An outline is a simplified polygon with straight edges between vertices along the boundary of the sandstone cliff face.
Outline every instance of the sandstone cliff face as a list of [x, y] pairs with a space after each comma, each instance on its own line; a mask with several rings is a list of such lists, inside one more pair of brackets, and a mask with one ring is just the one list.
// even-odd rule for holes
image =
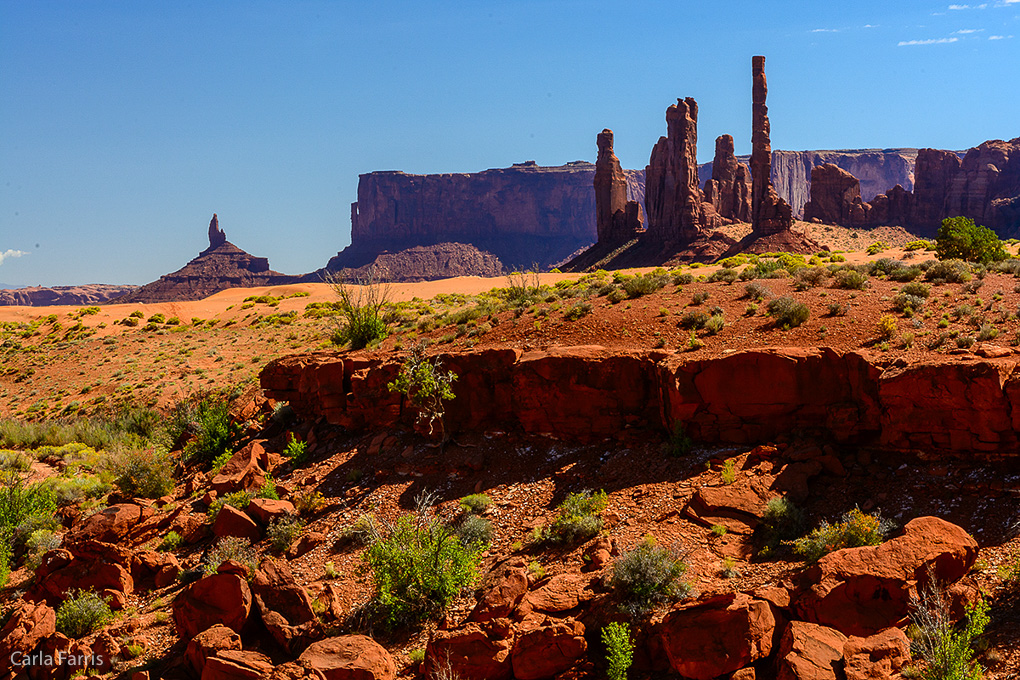
[[648, 217], [648, 235], [664, 243], [685, 244], [698, 239], [707, 223], [697, 174], [697, 131], [698, 107], [694, 98], [685, 98], [666, 110], [667, 135], [660, 138], [653, 148], [646, 171], [646, 210]]
[[[852, 224], [855, 216], [863, 223], [864, 214], [860, 196], [860, 183], [855, 176], [833, 164], [825, 164], [812, 169], [811, 176], [810, 201], [804, 205], [804, 220], [818, 220], [818, 221], [831, 224]], [[856, 209], [860, 216], [854, 215]]]
[[52, 287], [30, 287], [0, 290], [0, 306], [41, 306], [64, 305], [98, 305], [136, 290], [138, 286], [120, 285], [90, 284], [91, 285]]
[[731, 135], [722, 135], [716, 139], [715, 155], [711, 167], [711, 178], [705, 182], [705, 200], [711, 203], [718, 214], [724, 218], [741, 222], [751, 222], [751, 200], [752, 182], [749, 168], [734, 156], [734, 143]]
[[219, 227], [217, 217], [214, 213], [209, 229], [210, 246], [180, 270], [163, 276], [158, 280], [140, 287], [130, 293], [109, 301], [117, 303], [147, 303], [180, 300], [198, 300], [228, 288], [277, 285], [294, 282], [298, 278], [270, 270], [268, 258], [254, 257], [226, 240], [225, 234]]
[[[398, 251], [417, 245], [451, 242], [469, 243], [496, 256], [508, 266], [550, 265], [597, 241], [593, 185], [595, 165], [580, 161], [557, 167], [539, 167], [532, 162], [476, 173], [411, 175], [400, 172], [375, 172], [359, 176], [358, 202], [352, 206], [352, 244], [326, 265], [329, 270], [364, 266], [383, 250]], [[627, 179], [627, 199], [641, 202], [644, 198], [643, 173], [624, 171]]]
[[[349, 279], [369, 279], [390, 282], [416, 282], [466, 276], [497, 277], [504, 274], [504, 266], [496, 256], [468, 244], [454, 243], [442, 243], [429, 246], [418, 246], [395, 253], [384, 252], [377, 255], [373, 261], [359, 268], [344, 269], [334, 273]], [[325, 268], [301, 277], [300, 281], [315, 283], [324, 281], [330, 272]]]

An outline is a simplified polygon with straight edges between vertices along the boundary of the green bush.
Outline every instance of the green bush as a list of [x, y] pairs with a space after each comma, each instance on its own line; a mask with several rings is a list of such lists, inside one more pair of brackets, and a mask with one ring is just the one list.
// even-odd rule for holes
[[341, 347], [347, 345], [354, 350], [363, 349], [375, 341], [386, 337], [387, 328], [380, 314], [387, 301], [388, 288], [376, 281], [371, 274], [365, 279], [348, 283], [343, 277], [330, 273], [324, 278], [337, 296], [338, 313], [330, 318], [333, 329], [330, 339], [334, 345]]
[[770, 288], [758, 281], [750, 281], [745, 287], [745, 296], [750, 299], [759, 302], [769, 298], [773, 297], [774, 293]]
[[551, 543], [571, 544], [582, 540], [586, 540], [596, 535], [602, 527], [602, 521], [600, 514], [607, 504], [607, 494], [601, 490], [595, 493], [588, 491], [570, 494], [558, 507], [558, 516], [551, 526], [542, 533], [542, 540]]
[[232, 451], [240, 430], [231, 418], [228, 400], [209, 396], [201, 399], [192, 413], [193, 419], [187, 425], [187, 429], [195, 434], [195, 438], [187, 444], [184, 451], [187, 458], [198, 462], [211, 463], [225, 453]]
[[784, 497], [777, 497], [769, 500], [766, 506], [766, 510], [756, 531], [763, 547], [759, 554], [764, 557], [771, 557], [784, 541], [792, 540], [801, 534], [805, 527], [805, 519], [802, 511], [793, 503]]
[[241, 490], [226, 495], [213, 501], [208, 510], [209, 522], [215, 522], [221, 509], [225, 505], [229, 505], [243, 512], [249, 505], [253, 497], [251, 493], [245, 490]]
[[806, 267], [798, 270], [795, 275], [795, 281], [794, 285], [797, 290], [804, 290], [824, 284], [829, 275], [828, 270], [824, 267], [817, 266], [813, 267]]
[[717, 335], [725, 326], [724, 317], [720, 314], [718, 315], [712, 315], [705, 324], [705, 330], [708, 335]]
[[306, 442], [296, 439], [292, 434], [284, 450], [283, 455], [291, 461], [296, 466], [303, 465], [308, 460], [307, 446]]
[[592, 304], [587, 302], [577, 302], [571, 306], [568, 310], [564, 312], [564, 319], [571, 321], [575, 321], [592, 312], [593, 308]]
[[971, 280], [972, 275], [970, 266], [964, 261], [959, 259], [950, 259], [937, 262], [928, 268], [925, 273], [924, 279], [933, 283], [964, 283]]
[[602, 642], [606, 649], [607, 671], [607, 680], [626, 680], [628, 670], [632, 662], [634, 646], [630, 638], [630, 626], [625, 623], [612, 622], [602, 629]]
[[365, 546], [373, 544], [381, 537], [377, 523], [373, 514], [366, 514], [361, 516], [352, 524], [342, 532], [342, 538], [355, 544], [356, 545]]
[[385, 613], [387, 623], [392, 627], [417, 624], [425, 619], [438, 616], [456, 596], [475, 581], [482, 548], [479, 544], [464, 545], [447, 526], [428, 513], [426, 500], [420, 500], [418, 513], [399, 518], [387, 536], [376, 541], [365, 551], [364, 558], [372, 570], [376, 591], [376, 598]]
[[682, 316], [678, 326], [688, 330], [695, 330], [704, 327], [708, 322], [710, 318], [708, 314], [702, 311], [689, 311]]
[[669, 455], [673, 457], [684, 457], [689, 454], [693, 446], [693, 440], [686, 432], [682, 423], [676, 422], [673, 428], [670, 432], [667, 444]]
[[670, 279], [663, 273], [650, 272], [643, 275], [638, 275], [623, 281], [623, 289], [629, 298], [635, 298], [652, 293], [664, 287]]
[[725, 282], [731, 284], [738, 280], [740, 274], [734, 269], [725, 267], [718, 270], [709, 276], [708, 282]]
[[461, 508], [464, 512], [469, 512], [477, 514], [481, 513], [491, 504], [492, 500], [487, 494], [481, 493], [471, 494], [460, 499], [459, 504]]
[[919, 595], [912, 596], [910, 617], [915, 629], [915, 637], [911, 646], [914, 655], [924, 660], [925, 667], [920, 674], [921, 680], [981, 680], [983, 673], [982, 667], [974, 660], [975, 651], [973, 646], [989, 622], [989, 602], [983, 598], [973, 605], [969, 605], [962, 625], [954, 625], [951, 612], [951, 599], [945, 587], [931, 579], [931, 583], [920, 589]]
[[35, 571], [40, 565], [42, 561], [42, 557], [51, 550], [58, 548], [61, 544], [61, 536], [48, 529], [41, 529], [32, 532], [28, 537], [25, 544], [26, 549], [25, 566], [31, 571]]
[[843, 515], [839, 522], [832, 524], [823, 521], [820, 527], [816, 528], [808, 535], [793, 542], [793, 551], [805, 560], [812, 562], [831, 552], [845, 548], [857, 547], [880, 544], [883, 539], [883, 530], [881, 516], [864, 513], [857, 507]]
[[465, 516], [457, 526], [456, 531], [458, 537], [462, 543], [467, 547], [479, 545], [487, 547], [491, 541], [492, 531], [491, 523], [487, 520], [475, 514], [470, 514]]
[[445, 437], [445, 427], [443, 419], [445, 409], [443, 401], [455, 399], [451, 384], [457, 380], [457, 375], [451, 371], [443, 372], [440, 367], [440, 361], [438, 356], [429, 359], [425, 353], [425, 343], [418, 343], [412, 349], [409, 355], [402, 364], [397, 379], [387, 384], [388, 390], [400, 392], [406, 396], [418, 411], [417, 420], [419, 424], [428, 423], [430, 435], [433, 431], [435, 423], [439, 423], [441, 436]]
[[957, 259], [985, 264], [1006, 259], [1008, 254], [995, 232], [986, 227], [976, 225], [972, 219], [961, 217], [951, 217], [943, 220], [938, 232], [936, 242], [936, 255], [940, 260]]
[[172, 475], [173, 465], [168, 455], [157, 449], [125, 451], [114, 459], [114, 468], [116, 476], [114, 483], [124, 494], [132, 497], [157, 498], [168, 494], [173, 490], [174, 482]]
[[69, 637], [76, 639], [84, 637], [110, 623], [113, 619], [113, 614], [108, 604], [96, 592], [79, 590], [75, 595], [73, 590], [69, 596], [58, 608], [56, 614], [56, 630]]
[[652, 536], [646, 536], [636, 547], [619, 558], [613, 566], [612, 587], [621, 603], [621, 609], [634, 616], [639, 616], [649, 611], [656, 603], [681, 599], [689, 595], [690, 587], [682, 578], [688, 566], [673, 552], [658, 545]]
[[158, 551], [173, 551], [179, 548], [183, 541], [182, 536], [175, 531], [169, 531], [160, 542], [156, 549]]
[[775, 321], [777, 326], [786, 330], [800, 325], [809, 319], [810, 312], [809, 308], [803, 303], [799, 302], [788, 296], [784, 296], [773, 300], [769, 303], [767, 309], [768, 313]]
[[840, 289], [863, 290], [868, 286], [868, 277], [856, 269], [850, 268], [844, 268], [836, 272], [833, 287]]
[[286, 515], [280, 518], [272, 520], [267, 529], [267, 537], [270, 542], [271, 549], [278, 553], [282, 553], [286, 551], [301, 534], [304, 528], [304, 522], [296, 515]]
[[258, 565], [258, 557], [253, 548], [250, 540], [236, 537], [223, 537], [205, 556], [202, 569], [205, 576], [216, 573], [219, 566], [225, 562], [230, 560], [240, 563], [248, 569], [249, 574], [253, 574]]

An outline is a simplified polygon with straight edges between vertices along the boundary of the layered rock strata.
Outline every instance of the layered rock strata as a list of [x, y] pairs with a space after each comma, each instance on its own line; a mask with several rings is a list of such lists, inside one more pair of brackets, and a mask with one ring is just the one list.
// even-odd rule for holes
[[600, 244], [624, 241], [634, 237], [644, 231], [644, 217], [641, 205], [638, 201], [627, 201], [627, 178], [613, 149], [614, 136], [612, 130], [604, 129], [597, 137], [598, 154], [593, 182], [595, 193], [597, 237]]
[[80, 286], [42, 287], [31, 287], [0, 290], [0, 306], [97, 305], [130, 293], [138, 286], [123, 285], [89, 284]]
[[811, 174], [811, 200], [804, 205], [804, 220], [815, 221], [832, 224], [865, 223], [865, 211], [860, 194], [860, 183], [855, 176], [833, 164], [825, 164], [813, 168]]
[[[820, 434], [840, 442], [874, 445], [896, 450], [924, 450], [928, 455], [1017, 456], [1020, 426], [1020, 371], [1012, 357], [955, 363], [920, 363], [899, 367], [862, 352], [841, 352], [828, 348], [772, 348], [737, 352], [720, 358], [690, 359], [663, 351], [622, 352], [596, 347], [566, 347], [540, 351], [497, 349], [441, 356], [443, 366], [460, 376], [446, 414], [446, 431], [515, 429], [534, 434], [551, 433], [563, 439], [583, 441], [622, 437], [643, 429], [670, 430], [678, 422], [698, 441], [748, 443], [772, 440], [796, 429]], [[270, 363], [261, 373], [261, 384], [272, 398], [288, 402], [304, 420], [324, 418], [331, 423], [357, 429], [414, 424], [416, 412], [387, 386], [399, 372], [400, 362], [358, 354], [318, 353], [286, 357]], [[733, 376], [741, 376], [741, 389], [733, 390]]]
[[780, 198], [771, 180], [771, 155], [770, 126], [766, 101], [767, 95], [767, 84], [764, 70], [765, 56], [754, 56], [752, 60], [753, 87], [752, 92], [752, 146], [751, 163], [752, 185], [752, 228], [755, 235], [764, 236], [790, 230], [793, 223], [792, 209], [788, 203]]
[[209, 228], [210, 246], [180, 270], [163, 276], [158, 280], [137, 288], [133, 292], [109, 301], [117, 303], [148, 303], [181, 300], [197, 300], [230, 288], [280, 285], [295, 282], [298, 278], [270, 270], [268, 258], [254, 257], [226, 240], [225, 232], [219, 227], [218, 218], [214, 213]]

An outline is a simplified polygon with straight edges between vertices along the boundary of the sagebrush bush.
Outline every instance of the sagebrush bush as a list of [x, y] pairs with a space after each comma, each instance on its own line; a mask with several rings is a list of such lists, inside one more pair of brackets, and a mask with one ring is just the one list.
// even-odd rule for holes
[[634, 616], [639, 616], [647, 612], [657, 603], [682, 599], [690, 593], [690, 587], [683, 579], [687, 566], [676, 552], [659, 546], [652, 536], [646, 536], [634, 549], [621, 556], [614, 564], [611, 584], [623, 610]]
[[429, 514], [425, 502], [420, 501], [417, 514], [400, 517], [385, 537], [381, 537], [369, 546], [363, 557], [372, 570], [377, 600], [385, 614], [386, 622], [393, 628], [416, 624], [425, 619], [437, 617], [457, 595], [475, 581], [482, 548], [479, 544], [466, 545], [443, 523]]
[[750, 299], [759, 302], [774, 296], [773, 291], [767, 286], [758, 281], [750, 281], [745, 287], [745, 296]]
[[240, 563], [248, 569], [249, 573], [253, 574], [258, 565], [258, 556], [253, 548], [250, 540], [236, 537], [223, 537], [205, 556], [202, 570], [205, 575], [216, 573], [217, 568], [223, 563], [230, 560]]
[[183, 541], [182, 536], [175, 531], [171, 530], [165, 535], [156, 549], [158, 551], [173, 551], [179, 548]]
[[231, 418], [229, 400], [213, 396], [207, 396], [192, 407], [185, 404], [179, 408], [180, 414], [174, 417], [182, 419], [184, 431], [194, 433], [194, 438], [185, 446], [184, 453], [188, 459], [203, 463], [210, 463], [224, 454], [232, 451], [240, 430]]
[[974, 642], [981, 636], [989, 621], [989, 603], [983, 596], [976, 602], [967, 606], [965, 618], [961, 625], [955, 624], [952, 618], [951, 598], [945, 586], [929, 577], [929, 584], [919, 589], [919, 593], [912, 596], [910, 602], [911, 608], [910, 617], [916, 632], [911, 647], [915, 656], [924, 660], [925, 666], [919, 675], [924, 680], [981, 680], [983, 671], [975, 659]]
[[802, 511], [793, 503], [783, 496], [770, 499], [767, 503], [765, 512], [755, 533], [762, 546], [759, 554], [764, 557], [771, 557], [784, 541], [791, 540], [801, 535], [805, 528], [805, 519]]
[[331, 342], [338, 347], [348, 345], [355, 350], [362, 349], [374, 342], [386, 337], [387, 327], [382, 318], [382, 310], [387, 303], [388, 288], [374, 279], [372, 273], [365, 279], [349, 282], [339, 275], [327, 274], [325, 281], [329, 284], [337, 298], [338, 313], [328, 318], [332, 325]]
[[971, 267], [964, 261], [957, 259], [949, 259], [937, 262], [928, 268], [924, 275], [924, 279], [935, 284], [948, 283], [964, 283], [972, 279]]
[[116, 476], [114, 483], [126, 496], [148, 498], [158, 498], [167, 494], [173, 489], [174, 483], [172, 475], [173, 465], [168, 454], [157, 449], [129, 450], [114, 458], [113, 465]]
[[601, 490], [597, 492], [585, 491], [570, 494], [558, 507], [558, 516], [551, 526], [547, 527], [541, 538], [546, 542], [569, 544], [588, 539], [596, 535], [602, 527], [602, 520], [600, 514], [605, 507], [608, 499], [606, 492]]
[[708, 314], [702, 311], [689, 311], [684, 314], [678, 324], [679, 327], [689, 330], [695, 330], [704, 327], [708, 322], [710, 318]]
[[788, 329], [796, 327], [804, 323], [810, 317], [810, 311], [806, 304], [797, 301], [791, 297], [785, 296], [772, 300], [767, 307], [768, 314], [775, 320], [777, 326], [784, 329]]
[[380, 533], [377, 521], [372, 513], [362, 515], [342, 532], [342, 538], [357, 545], [364, 546], [370, 545], [380, 539]]
[[475, 514], [467, 514], [456, 527], [456, 533], [461, 542], [466, 546], [479, 545], [487, 547], [491, 540], [492, 534], [492, 527], [489, 521]]
[[84, 637], [113, 621], [113, 614], [109, 605], [95, 592], [79, 590], [70, 592], [65, 600], [58, 608], [56, 614], [56, 630], [71, 638], [76, 639]]
[[844, 268], [837, 272], [832, 286], [839, 289], [864, 290], [868, 285], [868, 277], [855, 269], [851, 268]]
[[491, 504], [492, 500], [487, 494], [481, 493], [471, 494], [460, 499], [459, 504], [463, 511], [478, 514], [482, 513]]
[[278, 553], [282, 553], [286, 551], [301, 534], [304, 528], [304, 522], [296, 515], [288, 515], [272, 520], [267, 528], [266, 536], [269, 540], [271, 549]]
[[806, 536], [793, 542], [793, 551], [805, 560], [812, 562], [831, 552], [845, 548], [857, 547], [880, 544], [883, 539], [883, 522], [879, 515], [866, 514], [857, 507], [843, 515], [837, 523], [833, 524], [823, 521], [821, 525]]
[[801, 269], [796, 272], [794, 285], [797, 290], [802, 290], [823, 285], [828, 277], [829, 273], [826, 267], [817, 266], [815, 267], [806, 267]]
[[638, 275], [628, 279], [623, 282], [623, 288], [628, 297], [635, 298], [652, 293], [664, 287], [670, 279], [665, 273], [650, 272], [643, 275]]

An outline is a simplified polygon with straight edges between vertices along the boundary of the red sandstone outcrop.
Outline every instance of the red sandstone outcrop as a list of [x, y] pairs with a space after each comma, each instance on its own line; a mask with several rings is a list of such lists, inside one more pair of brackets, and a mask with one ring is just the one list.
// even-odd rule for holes
[[181, 300], [197, 300], [229, 288], [279, 285], [294, 282], [298, 278], [270, 270], [268, 259], [252, 256], [226, 240], [224, 232], [219, 228], [218, 219], [214, 213], [209, 229], [210, 246], [180, 270], [163, 276], [158, 280], [140, 287], [128, 294], [109, 301], [117, 303], [148, 303]]
[[215, 625], [222, 625], [236, 632], [240, 632], [248, 618], [252, 605], [251, 591], [245, 579], [233, 573], [217, 573], [203, 578], [185, 588], [173, 601], [173, 616], [178, 634], [182, 639], [191, 639], [203, 631]]
[[843, 658], [843, 649], [848, 637], [834, 629], [800, 621], [792, 621], [784, 630], [777, 654], [777, 680], [836, 680], [842, 676], [837, 671]]
[[122, 285], [89, 284], [77, 286], [39, 287], [40, 286], [0, 290], [0, 306], [99, 305], [137, 290], [137, 286]]
[[370, 278], [375, 281], [398, 282], [417, 282], [464, 276], [497, 277], [504, 273], [503, 263], [493, 254], [464, 243], [440, 243], [433, 245], [412, 247], [395, 253], [381, 252], [369, 263], [361, 267], [332, 270], [327, 267], [301, 277], [300, 281], [317, 283], [325, 280], [328, 275], [333, 274], [348, 280], [365, 280]]
[[396, 667], [393, 659], [387, 651], [372, 639], [363, 635], [347, 635], [320, 640], [310, 645], [298, 658], [297, 663], [311, 673], [320, 673], [328, 680], [393, 680], [396, 674]]
[[765, 56], [754, 56], [752, 60], [753, 91], [752, 102], [752, 146], [751, 163], [752, 185], [752, 224], [753, 234], [763, 236], [789, 230], [793, 225], [792, 208], [777, 193], [771, 181], [771, 155], [770, 126], [766, 101], [767, 95], [767, 83], [764, 70]]
[[706, 182], [704, 192], [706, 201], [712, 203], [715, 210], [721, 217], [740, 222], [751, 222], [751, 201], [752, 183], [749, 168], [743, 163], [739, 162], [734, 154], [734, 143], [731, 135], [722, 135], [716, 139], [716, 147], [714, 159], [711, 165], [712, 171], [711, 179]]
[[811, 170], [811, 200], [804, 205], [804, 220], [816, 220], [827, 224], [850, 225], [867, 223], [866, 215], [870, 207], [862, 203], [860, 193], [860, 183], [852, 174], [833, 164], [824, 164]]
[[[918, 363], [902, 367], [884, 365], [880, 357], [825, 348], [768, 348], [736, 352], [719, 358], [697, 359], [664, 351], [610, 351], [600, 347], [566, 347], [530, 352], [508, 349], [475, 351], [441, 356], [444, 365], [459, 375], [446, 416], [447, 431], [517, 429], [530, 433], [555, 433], [558, 437], [582, 441], [625, 436], [640, 428], [671, 429], [675, 422], [683, 422], [689, 433], [702, 441], [746, 443], [767, 441], [792, 430], [824, 431], [838, 441], [876, 444], [893, 449], [974, 456], [1016, 453], [1020, 415], [1020, 373], [1011, 359], [981, 359], [957, 363]], [[327, 422], [355, 429], [414, 424], [414, 410], [402, 409], [400, 395], [386, 389], [399, 370], [399, 362], [381, 360], [362, 353], [317, 353], [284, 357], [268, 364], [259, 377], [269, 396], [289, 403], [305, 421], [323, 417]], [[741, 375], [741, 390], [732, 389], [734, 375]]]
[[645, 202], [648, 221], [648, 235], [660, 242], [681, 247], [699, 238], [708, 224], [698, 179], [697, 152], [697, 130], [698, 106], [693, 98], [680, 99], [666, 110], [667, 135], [660, 138], [653, 148], [646, 172]]
[[644, 230], [644, 216], [640, 202], [627, 200], [627, 178], [613, 149], [613, 131], [605, 128], [597, 137], [598, 155], [593, 183], [595, 192], [597, 237], [600, 244], [624, 241], [634, 237]]

